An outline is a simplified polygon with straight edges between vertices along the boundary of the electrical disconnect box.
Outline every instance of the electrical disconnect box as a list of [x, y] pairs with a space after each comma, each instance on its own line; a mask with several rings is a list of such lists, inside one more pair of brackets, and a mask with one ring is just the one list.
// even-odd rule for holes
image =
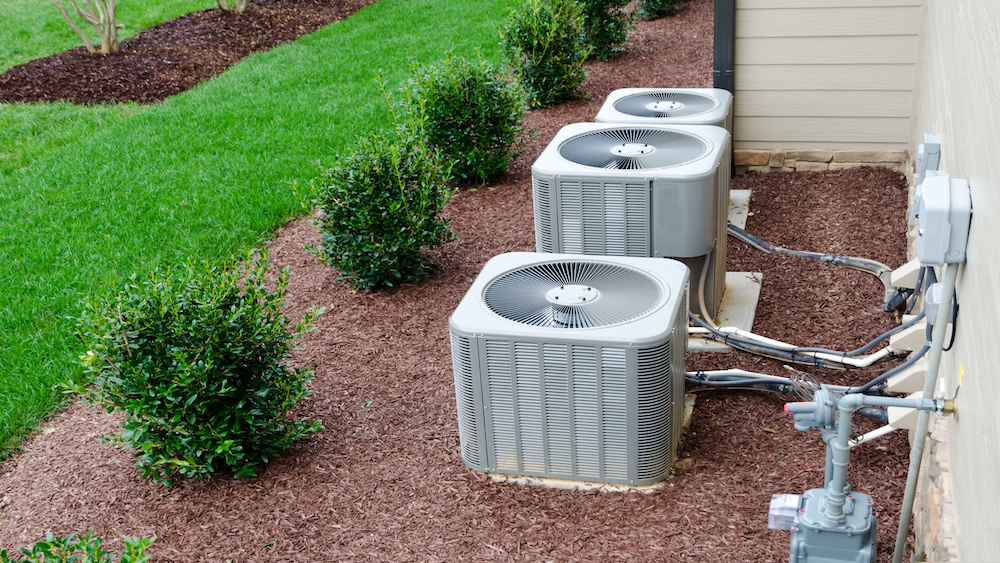
[[916, 219], [918, 224], [917, 239], [917, 258], [923, 266], [941, 266], [947, 263], [959, 263], [965, 261], [972, 211], [971, 192], [967, 180], [951, 178], [943, 173], [938, 175], [928, 175], [916, 190], [910, 224]]

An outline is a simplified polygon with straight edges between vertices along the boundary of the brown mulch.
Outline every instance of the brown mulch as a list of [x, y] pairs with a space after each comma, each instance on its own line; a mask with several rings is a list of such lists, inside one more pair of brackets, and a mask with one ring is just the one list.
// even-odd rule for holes
[[267, 50], [310, 33], [333, 22], [344, 19], [375, 0], [254, 0], [243, 13], [226, 13], [216, 8], [187, 14], [152, 27], [121, 43], [119, 52], [105, 55], [92, 55], [81, 47], [19, 65], [0, 75], [0, 102], [70, 101], [85, 104], [134, 102], [154, 104], [223, 73], [229, 67], [252, 53]]
[[[305, 219], [282, 227], [270, 247], [274, 267], [291, 267], [287, 314], [298, 320], [310, 305], [327, 306], [294, 361], [315, 366], [313, 390], [294, 415], [322, 419], [326, 430], [303, 441], [248, 482], [222, 476], [203, 482], [181, 482], [169, 489], [140, 479], [129, 454], [96, 440], [122, 419], [76, 403], [44, 426], [0, 475], [0, 546], [28, 545], [52, 533], [96, 530], [113, 550], [121, 547], [121, 536], [155, 535], [154, 561], [312, 562], [321, 561], [788, 561], [789, 534], [767, 529], [766, 508], [772, 493], [796, 493], [823, 485], [824, 446], [817, 432], [797, 432], [782, 407], [787, 398], [762, 392], [701, 391], [675, 474], [666, 486], [650, 494], [581, 492], [494, 483], [464, 467], [460, 456], [447, 320], [484, 263], [497, 253], [534, 250], [529, 165], [564, 124], [592, 119], [607, 92], [626, 86], [709, 87], [712, 82], [712, 0], [692, 0], [676, 18], [640, 23], [624, 55], [608, 63], [592, 62], [585, 88], [592, 98], [532, 112], [526, 123], [540, 133], [503, 181], [459, 194], [446, 210], [458, 240], [433, 253], [437, 271], [421, 283], [357, 294], [334, 281], [337, 275], [302, 248], [319, 240], [315, 228]], [[900, 175], [884, 169], [865, 168], [832, 172], [751, 174], [735, 178], [733, 187], [754, 190], [747, 230], [777, 245], [873, 258], [896, 268], [905, 261], [906, 183]], [[892, 315], [881, 312], [882, 285], [871, 276], [802, 259], [760, 253], [730, 238], [728, 270], [764, 272], [755, 332], [801, 344], [850, 349], [896, 324]], [[849, 479], [854, 489], [874, 496], [879, 524], [879, 561], [890, 560], [908, 458], [907, 436], [898, 432], [853, 450]], [[781, 363], [735, 353], [688, 356], [688, 369], [740, 368], [786, 375]], [[842, 372], [808, 369], [825, 381], [843, 384], [867, 381], [874, 371]], [[876, 426], [859, 419], [862, 430]]]

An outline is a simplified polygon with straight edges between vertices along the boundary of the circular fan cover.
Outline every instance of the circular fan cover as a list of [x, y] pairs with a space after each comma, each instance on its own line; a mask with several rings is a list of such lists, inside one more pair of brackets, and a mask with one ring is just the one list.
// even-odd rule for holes
[[701, 94], [689, 92], [665, 91], [651, 91], [626, 96], [615, 102], [613, 106], [615, 110], [625, 114], [639, 117], [660, 118], [669, 118], [693, 116], [703, 114], [716, 108], [719, 104], [714, 98]]
[[633, 127], [623, 127], [611, 129], [604, 129], [576, 136], [563, 143], [559, 148], [560, 155], [576, 164], [609, 169], [657, 169], [673, 167], [689, 163], [704, 157], [710, 150], [710, 144], [703, 139], [694, 135], [676, 130]]
[[660, 307], [668, 296], [667, 290], [652, 275], [628, 266], [600, 261], [557, 261], [526, 266], [507, 273], [491, 282], [485, 289], [484, 300], [490, 310], [509, 320], [533, 326], [571, 329], [605, 327], [624, 323], [644, 316]]

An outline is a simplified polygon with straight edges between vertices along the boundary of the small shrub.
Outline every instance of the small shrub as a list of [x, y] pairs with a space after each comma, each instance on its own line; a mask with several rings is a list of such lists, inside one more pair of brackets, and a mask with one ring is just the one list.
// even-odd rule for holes
[[446, 160], [406, 133], [401, 138], [391, 139], [381, 132], [359, 139], [355, 151], [324, 171], [312, 184], [322, 214], [316, 222], [322, 238], [321, 248], [310, 248], [315, 254], [340, 272], [340, 279], [356, 289], [390, 286], [400, 282], [418, 281], [432, 269], [424, 249], [440, 246], [453, 239], [446, 220], [438, 215], [455, 192], [448, 186], [449, 176]]
[[588, 42], [593, 49], [592, 55], [601, 60], [607, 60], [621, 51], [621, 47], [627, 40], [628, 33], [634, 28], [635, 15], [631, 13], [626, 13], [623, 8], [629, 4], [631, 0], [580, 0], [582, 5], [584, 29]]
[[590, 47], [583, 41], [583, 26], [581, 5], [575, 0], [522, 0], [511, 12], [501, 30], [501, 44], [507, 64], [513, 72], [517, 80], [528, 94], [533, 107], [545, 107], [582, 93], [580, 87], [586, 75], [583, 64], [590, 54]]
[[473, 62], [449, 52], [444, 60], [435, 65], [414, 69], [416, 75], [403, 89], [405, 109], [408, 121], [427, 145], [452, 161], [452, 178], [463, 185], [483, 182], [506, 171], [509, 163], [520, 154], [524, 139], [523, 116], [526, 110], [526, 101], [522, 89], [498, 76], [497, 70], [486, 61]]
[[97, 33], [100, 45], [99, 47], [95, 47], [88, 37], [81, 29], [60, 0], [54, 0], [54, 2], [67, 23], [82, 40], [88, 52], [105, 54], [119, 51], [118, 30], [125, 27], [117, 22], [116, 0], [94, 0], [93, 4], [88, 0], [82, 0], [82, 6], [78, 4], [76, 0], [69, 0], [76, 14], [83, 22], [92, 26]]
[[[36, 542], [32, 548], [18, 548], [22, 556], [10, 556], [7, 550], [0, 551], [0, 563], [111, 563], [115, 561], [114, 555], [101, 548], [102, 540], [100, 536], [94, 536], [91, 530], [84, 537], [73, 534], [64, 539], [47, 532], [45, 541]], [[155, 537], [132, 538], [124, 537], [125, 549], [119, 556], [119, 563], [146, 563], [151, 556], [145, 554], [145, 550], [155, 541]]]
[[88, 393], [89, 401], [127, 414], [122, 433], [109, 438], [133, 450], [143, 475], [169, 485], [169, 477], [174, 473], [200, 479], [227, 468], [243, 479], [255, 475], [253, 469], [290, 448], [293, 441], [321, 428], [320, 423], [287, 419], [287, 411], [309, 393], [306, 385], [313, 375], [310, 366], [292, 369], [283, 364], [298, 339], [307, 331], [313, 318], [322, 311], [312, 310], [290, 335], [281, 308], [289, 277], [287, 268], [279, 274], [274, 291], [268, 289], [266, 281], [266, 252], [244, 254], [242, 263], [234, 261], [222, 267], [186, 265], [183, 270], [158, 269], [142, 280], [133, 274], [109, 297], [89, 301], [78, 323], [78, 336], [88, 348], [80, 363], [95, 376], [96, 387]]
[[684, 0], [641, 0], [639, 5], [636, 11], [638, 15], [647, 20], [652, 20], [673, 14]]

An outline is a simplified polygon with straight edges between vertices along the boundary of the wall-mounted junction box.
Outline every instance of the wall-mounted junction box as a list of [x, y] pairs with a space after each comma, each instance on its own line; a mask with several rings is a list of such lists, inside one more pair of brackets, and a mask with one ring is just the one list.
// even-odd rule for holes
[[968, 182], [962, 179], [954, 179], [944, 174], [927, 176], [917, 188], [914, 199], [912, 223], [915, 218], [919, 224], [917, 235], [917, 258], [924, 266], [941, 266], [947, 263], [959, 263], [965, 261], [972, 210], [971, 194]]

